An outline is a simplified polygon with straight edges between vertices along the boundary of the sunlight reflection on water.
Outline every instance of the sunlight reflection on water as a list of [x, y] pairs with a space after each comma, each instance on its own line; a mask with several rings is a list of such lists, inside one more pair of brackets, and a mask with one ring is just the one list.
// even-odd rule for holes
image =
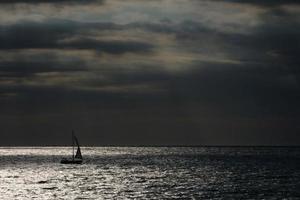
[[63, 165], [58, 162], [72, 151], [69, 147], [49, 147], [47, 148], [0, 148], [0, 199], [112, 199], [129, 198], [146, 199], [187, 198], [192, 199], [245, 198], [289, 198], [293, 199], [300, 195], [296, 188], [300, 188], [300, 153], [299, 148], [191, 148], [185, 147], [179, 148], [175, 147], [171, 148], [113, 147], [83, 147], [84, 165]]

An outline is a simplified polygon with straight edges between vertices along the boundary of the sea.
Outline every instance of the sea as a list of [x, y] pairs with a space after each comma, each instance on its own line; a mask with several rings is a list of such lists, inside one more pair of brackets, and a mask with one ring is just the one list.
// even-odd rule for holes
[[294, 147], [169, 147], [82, 147], [81, 151], [84, 159], [83, 164], [77, 165], [59, 164], [62, 157], [72, 157], [72, 147], [1, 147], [0, 152], [0, 200], [29, 199], [300, 199], [300, 147]]

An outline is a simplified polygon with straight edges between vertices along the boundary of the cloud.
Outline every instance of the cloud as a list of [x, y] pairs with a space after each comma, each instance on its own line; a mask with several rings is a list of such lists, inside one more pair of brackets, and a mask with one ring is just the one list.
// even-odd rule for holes
[[43, 61], [37, 61], [33, 60], [29, 61], [23, 60], [23, 61], [19, 59], [16, 61], [5, 62], [0, 62], [0, 74], [1, 78], [6, 77], [29, 77], [34, 75], [38, 73], [55, 72], [70, 72], [85, 71], [87, 70], [84, 64], [81, 62], [77, 60], [66, 62], [65, 63], [51, 60], [50, 59], [46, 59]]
[[[297, 78], [299, 75], [297, 69], [300, 63], [299, 55], [300, 51], [299, 45], [300, 43], [300, 23], [296, 20], [295, 16], [282, 10], [273, 9], [261, 16], [262, 24], [248, 34], [231, 34], [224, 37], [223, 40], [227, 41], [233, 45], [232, 53], [242, 61], [249, 61], [262, 64], [272, 70], [272, 67], [275, 71], [278, 65], [280, 65], [292, 74], [294, 74]], [[242, 46], [242, 51], [234, 51], [234, 49], [238, 49]]]
[[[90, 30], [96, 29], [101, 30], [114, 28], [110, 23], [98, 24], [96, 28], [91, 24], [85, 25], [81, 23], [68, 22], [52, 23], [29, 23], [18, 24], [9, 26], [2, 26], [0, 36], [0, 49], [5, 50], [28, 49], [56, 49], [93, 50], [99, 52], [104, 52], [114, 54], [120, 54], [128, 52], [141, 53], [150, 52], [154, 47], [151, 43], [138, 41], [104, 41], [88, 38], [87, 29]], [[69, 38], [77, 38], [72, 40], [66, 40]], [[87, 33], [84, 35], [81, 33], [83, 32]]]
[[134, 41], [101, 41], [89, 39], [78, 39], [78, 40], [60, 44], [61, 48], [64, 48], [69, 49], [67, 48], [76, 49], [83, 49], [87, 50], [90, 49], [94, 50], [98, 52], [102, 52], [114, 54], [120, 54], [128, 52], [135, 53], [146, 53], [151, 51], [154, 47], [152, 44], [144, 42]]
[[237, 3], [244, 4], [249, 4], [267, 7], [271, 7], [284, 5], [293, 4], [299, 4], [299, 1], [297, 0], [268, 0], [264, 1], [256, 0], [216, 0], [216, 1]]
[[21, 4], [19, 3], [26, 4], [85, 4], [98, 3], [102, 3], [105, 1], [103, 0], [1, 0], [0, 3], [1, 4]]

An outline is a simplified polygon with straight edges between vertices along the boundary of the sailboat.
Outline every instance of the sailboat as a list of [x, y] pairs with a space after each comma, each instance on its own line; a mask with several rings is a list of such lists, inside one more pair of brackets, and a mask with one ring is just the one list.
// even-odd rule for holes
[[[73, 130], [72, 132], [72, 142], [73, 152], [72, 159], [69, 159], [63, 158], [60, 163], [63, 164], [81, 164], [83, 160], [81, 152], [80, 147], [78, 140], [75, 135]], [[75, 149], [75, 145], [77, 146], [77, 150], [75, 155], [74, 156]]]

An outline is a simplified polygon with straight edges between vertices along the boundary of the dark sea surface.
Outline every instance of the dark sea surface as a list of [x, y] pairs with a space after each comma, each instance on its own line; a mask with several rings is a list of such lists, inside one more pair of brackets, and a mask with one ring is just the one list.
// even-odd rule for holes
[[62, 157], [71, 156], [72, 148], [68, 147], [55, 147], [27, 148], [13, 147], [15, 148], [0, 148], [0, 199], [114, 199], [300, 199], [300, 148], [237, 147], [116, 147], [83, 147], [82, 152], [84, 159], [84, 163], [80, 165], [64, 165], [59, 163]]

